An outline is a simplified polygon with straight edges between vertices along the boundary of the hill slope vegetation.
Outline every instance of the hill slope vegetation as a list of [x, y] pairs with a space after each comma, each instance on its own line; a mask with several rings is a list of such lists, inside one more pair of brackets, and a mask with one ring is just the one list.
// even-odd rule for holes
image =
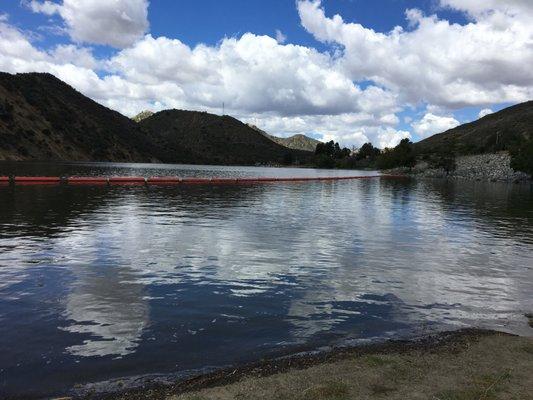
[[[172, 152], [179, 154], [179, 158], [185, 162], [191, 162], [213, 164], [235, 164], [280, 163], [289, 164], [296, 160], [305, 162], [313, 153], [289, 149], [272, 141], [249, 126], [230, 116], [219, 116], [203, 112], [176, 110], [164, 110], [142, 120], [139, 124], [157, 142], [161, 140], [167, 143]], [[186, 152], [179, 152], [184, 148]]]
[[0, 159], [9, 160], [66, 160], [89, 161], [148, 161], [159, 158], [160, 152], [134, 121], [93, 101], [50, 74], [34, 73], [12, 75], [0, 72]]
[[500, 111], [486, 116], [474, 122], [468, 123], [418, 142], [414, 145], [415, 153], [421, 158], [429, 161], [434, 166], [447, 168], [453, 167], [453, 159], [458, 156], [492, 153], [503, 151], [510, 153], [510, 166], [513, 170], [525, 172], [533, 176], [533, 101], [523, 103], [509, 107]]
[[416, 149], [418, 153], [452, 153], [456, 155], [477, 154], [506, 150], [510, 150], [517, 145], [533, 139], [533, 101], [529, 101], [502, 110], [484, 117], [476, 121], [462, 125], [439, 134], [434, 135], [415, 144]]

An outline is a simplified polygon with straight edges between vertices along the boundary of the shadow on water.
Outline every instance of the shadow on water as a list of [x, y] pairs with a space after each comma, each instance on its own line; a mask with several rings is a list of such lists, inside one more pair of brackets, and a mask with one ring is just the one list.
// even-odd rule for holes
[[72, 386], [114, 378], [162, 373], [172, 376], [192, 370], [249, 361], [298, 349], [363, 340], [375, 340], [437, 330], [475, 325], [522, 333], [525, 325], [519, 318], [522, 309], [533, 308], [530, 289], [533, 279], [529, 263], [532, 249], [531, 192], [522, 187], [478, 186], [452, 182], [366, 181], [244, 186], [136, 187], [0, 187], [0, 331], [0, 394], [30, 397], [58, 393]]
[[[255, 197], [260, 196], [265, 187], [246, 185], [169, 187], [101, 186], [89, 186], [38, 185], [34, 186], [3, 186], [0, 198], [0, 224], [2, 224], [1, 236], [28, 236], [47, 237], [65, 233], [70, 227], [74, 229], [85, 220], [107, 223], [98, 216], [112, 217], [127, 212], [129, 207], [134, 208], [136, 213], [159, 213], [159, 215], [177, 218], [181, 215], [200, 218], [209, 215], [214, 207], [218, 208], [245, 207], [247, 202], [252, 202]], [[222, 212], [219, 217], [225, 217]]]

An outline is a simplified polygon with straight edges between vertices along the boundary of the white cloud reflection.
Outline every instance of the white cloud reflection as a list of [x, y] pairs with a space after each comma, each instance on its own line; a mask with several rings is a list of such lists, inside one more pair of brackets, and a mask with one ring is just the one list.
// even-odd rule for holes
[[[452, 200], [443, 198], [430, 183], [420, 183], [402, 189], [389, 182], [360, 181], [340, 184], [281, 185], [242, 188], [237, 192], [212, 191], [194, 195], [178, 192], [130, 192], [103, 204], [96, 212], [83, 214], [68, 223], [68, 234], [48, 241], [50, 255], [69, 255], [61, 263], [72, 279], [64, 299], [65, 330], [74, 334], [90, 335], [66, 350], [76, 356], [122, 356], [135, 352], [150, 322], [150, 289], [168, 287], [179, 300], [182, 285], [201, 285], [212, 291], [228, 290], [226, 295], [238, 298], [280, 295], [281, 316], [292, 325], [291, 334], [297, 342], [333, 329], [350, 318], [356, 321], [371, 293], [393, 321], [412, 326], [427, 321], [460, 326], [481, 321], [489, 327], [511, 318], [517, 310], [533, 306], [529, 293], [531, 278], [523, 267], [529, 259], [511, 232], [502, 233], [501, 229], [512, 229], [507, 220], [493, 221], [491, 216], [476, 215], [476, 209], [455, 208]], [[0, 265], [16, 258], [22, 266], [30, 254], [14, 249], [0, 255]], [[507, 193], [491, 192], [492, 200], [506, 199]], [[20, 266], [21, 277], [28, 273]], [[237, 308], [234, 314], [243, 315]]]

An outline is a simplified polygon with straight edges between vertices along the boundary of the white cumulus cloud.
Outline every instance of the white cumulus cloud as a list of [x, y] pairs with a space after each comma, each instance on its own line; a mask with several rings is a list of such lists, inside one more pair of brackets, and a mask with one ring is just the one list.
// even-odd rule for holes
[[440, 0], [441, 6], [463, 11], [475, 18], [486, 17], [491, 17], [487, 14], [492, 14], [496, 13], [505, 14], [515, 17], [523, 17], [530, 18], [533, 14], [533, 3], [529, 0]]
[[225, 38], [216, 46], [199, 45], [191, 48], [178, 40], [147, 35], [133, 46], [121, 51], [107, 63], [111, 71], [124, 77], [129, 82], [147, 86], [147, 97], [152, 95], [148, 88], [159, 85], [176, 85], [180, 89], [165, 93], [161, 92], [161, 96], [180, 96], [188, 106], [218, 109], [224, 101], [228, 110], [235, 112], [262, 113], [273, 112], [283, 115], [336, 115], [346, 113], [365, 113], [378, 120], [398, 109], [395, 95], [391, 92], [375, 86], [362, 89], [338, 70], [329, 56], [307, 47], [290, 44], [282, 45], [273, 38], [246, 33], [239, 38]]
[[421, 119], [412, 123], [411, 125], [416, 133], [422, 138], [425, 138], [437, 133], [440, 133], [458, 126], [460, 122], [454, 118], [449, 116], [442, 116], [436, 115], [428, 111]]
[[109, 45], [117, 48], [121, 48], [129, 46], [142, 37], [149, 27], [148, 18], [148, 0], [64, 0], [60, 3], [53, 2], [48, 0], [44, 1], [33, 0], [27, 3], [32, 11], [49, 15], [57, 14], [63, 19], [70, 37], [76, 42]]
[[489, 108], [485, 108], [480, 111], [478, 115], [478, 118], [483, 118], [483, 117], [493, 113], [493, 110]]
[[491, 0], [492, 7], [480, 6], [484, 1], [443, 0], [442, 5], [471, 13], [472, 22], [462, 25], [440, 19], [435, 15], [426, 16], [419, 10], [406, 10], [406, 16], [411, 28], [407, 30], [397, 27], [386, 33], [377, 32], [360, 24], [345, 21], [338, 15], [328, 17], [320, 1], [302, 0], [297, 5], [303, 27], [319, 41], [340, 45], [342, 50], [338, 62], [349, 77], [356, 81], [371, 80], [397, 92], [403, 101], [412, 104], [427, 103], [454, 109], [466, 106], [491, 104], [496, 101], [521, 102], [533, 97], [533, 42], [533, 28], [530, 19], [519, 12], [531, 10], [530, 2], [516, 0], [509, 3], [516, 4], [515, 12], [509, 12], [508, 1]]

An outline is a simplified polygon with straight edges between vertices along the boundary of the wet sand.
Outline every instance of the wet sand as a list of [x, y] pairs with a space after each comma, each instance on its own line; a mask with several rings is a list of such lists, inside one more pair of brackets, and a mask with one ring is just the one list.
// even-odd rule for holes
[[147, 387], [113, 394], [89, 396], [89, 399], [121, 400], [154, 399], [174, 400], [241, 399], [300, 399], [304, 400], [382, 399], [483, 400], [502, 399], [533, 399], [533, 338], [515, 336], [498, 332], [468, 329], [454, 332], [449, 332], [409, 341], [396, 341], [350, 348], [336, 348], [326, 352], [294, 356], [265, 361], [197, 376], [171, 385]]

